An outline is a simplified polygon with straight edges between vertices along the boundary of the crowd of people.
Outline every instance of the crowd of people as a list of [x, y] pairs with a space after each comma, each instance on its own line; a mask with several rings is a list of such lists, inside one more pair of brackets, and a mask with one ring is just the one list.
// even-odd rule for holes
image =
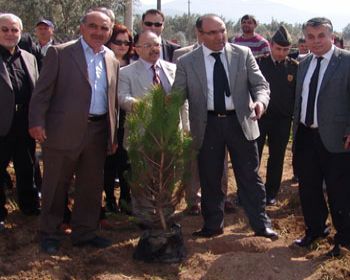
[[[165, 16], [160, 10], [150, 9], [143, 14], [141, 23], [142, 31], [133, 38], [126, 26], [115, 22], [114, 12], [102, 7], [88, 10], [82, 17], [80, 23], [80, 38], [60, 44], [54, 40], [54, 24], [49, 19], [41, 19], [35, 26], [36, 44], [23, 31], [22, 21], [18, 16], [8, 13], [0, 14], [0, 231], [6, 230], [7, 207], [5, 187], [12, 183], [7, 173], [8, 162], [13, 161], [16, 178], [16, 187], [19, 210], [25, 215], [39, 215], [39, 247], [48, 254], [57, 254], [64, 234], [70, 234], [73, 246], [109, 247], [113, 242], [96, 234], [98, 227], [109, 227], [105, 211], [130, 215], [138, 210], [124, 172], [129, 170], [126, 116], [143, 97], [155, 86], [161, 86], [167, 96], [174, 88], [183, 93], [185, 102], [180, 113], [181, 129], [192, 136], [196, 159], [191, 162], [191, 177], [186, 184], [187, 214], [203, 216], [203, 227], [193, 233], [194, 238], [210, 238], [224, 233], [224, 212], [234, 212], [235, 207], [243, 207], [254, 234], [275, 240], [278, 236], [266, 212], [266, 205], [276, 205], [281, 183], [285, 153], [292, 128], [293, 132], [293, 163], [295, 179], [299, 184], [300, 201], [305, 223], [305, 235], [294, 242], [299, 247], [310, 247], [317, 239], [326, 237], [331, 231], [326, 222], [329, 212], [335, 229], [334, 246], [328, 255], [339, 256], [343, 247], [350, 249], [350, 171], [350, 53], [342, 49], [342, 39], [335, 45], [331, 20], [323, 17], [312, 18], [303, 24], [304, 38], [298, 39], [298, 53], [290, 54], [292, 41], [287, 29], [281, 25], [269, 42], [256, 32], [257, 21], [253, 15], [245, 15], [240, 19], [242, 34], [228, 42], [225, 24], [221, 18], [214, 14], [201, 15], [196, 22], [197, 43], [182, 47], [162, 38]], [[237, 185], [237, 206], [227, 198], [228, 154], [231, 161]], [[258, 173], [263, 150], [268, 145], [268, 156], [265, 184]], [[116, 179], [121, 187], [118, 203], [115, 196]], [[70, 206], [70, 190], [74, 185], [74, 207]], [[39, 149], [43, 164], [43, 176], [40, 169], [38, 153]], [[102, 204], [103, 191], [106, 199]]]

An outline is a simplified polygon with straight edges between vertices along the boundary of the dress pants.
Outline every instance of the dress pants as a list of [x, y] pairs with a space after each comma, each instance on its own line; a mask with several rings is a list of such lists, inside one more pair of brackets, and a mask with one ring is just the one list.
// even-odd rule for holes
[[264, 146], [267, 137], [267, 141], [269, 153], [267, 164], [266, 179], [265, 185], [267, 198], [275, 198], [277, 195], [280, 188], [281, 181], [283, 172], [283, 167], [286, 148], [289, 140], [290, 135], [291, 123], [291, 119], [286, 117], [274, 118], [270, 118], [267, 116], [263, 116], [259, 121], [260, 136], [257, 140], [260, 160], [261, 161]]
[[326, 220], [328, 216], [328, 209], [323, 190], [323, 182], [325, 179], [329, 207], [333, 223], [336, 230], [335, 243], [349, 245], [350, 243], [350, 198], [350, 153], [331, 153], [327, 151], [322, 142], [318, 129], [312, 129], [300, 124], [296, 135], [295, 150], [295, 158], [297, 170], [299, 178], [299, 191], [301, 203], [307, 234], [318, 236], [323, 234], [326, 224]]
[[262, 230], [266, 227], [271, 227], [271, 223], [265, 211], [265, 188], [258, 173], [259, 161], [256, 141], [248, 141], [245, 137], [241, 127], [235, 114], [224, 117], [219, 117], [208, 113], [207, 125], [203, 143], [198, 156], [198, 163], [201, 188], [201, 205], [204, 222], [203, 228], [210, 230], [216, 230], [224, 227], [224, 210], [225, 194], [222, 189], [221, 184], [224, 166], [225, 150], [227, 146], [229, 152], [233, 167], [237, 183], [240, 187], [240, 196], [243, 207], [248, 217], [250, 225], [254, 231]]
[[75, 175], [75, 184], [74, 203], [71, 220], [72, 232], [72, 242], [83, 242], [94, 237], [98, 226], [99, 217], [101, 209], [101, 203], [103, 187], [103, 171], [107, 148], [107, 120], [99, 120], [101, 121], [88, 122], [88, 127], [83, 138], [83, 143], [74, 150], [57, 150], [43, 145], [43, 159], [44, 169], [42, 191], [42, 212], [40, 218], [40, 233], [42, 239], [60, 239], [62, 236], [59, 229], [64, 214], [68, 190], [74, 173]]
[[[8, 163], [12, 159], [14, 166], [16, 177], [16, 188], [18, 200], [18, 204], [21, 211], [25, 213], [29, 213], [39, 208], [39, 202], [38, 191], [34, 184], [34, 174], [33, 176], [35, 160], [35, 140], [31, 138], [23, 122], [25, 122], [20, 115], [16, 114], [12, 126], [8, 134], [0, 137], [0, 170], [6, 170]], [[6, 201], [5, 192], [3, 188], [4, 183], [3, 181], [4, 177], [0, 175], [0, 220], [5, 220], [7, 213], [5, 206]]]

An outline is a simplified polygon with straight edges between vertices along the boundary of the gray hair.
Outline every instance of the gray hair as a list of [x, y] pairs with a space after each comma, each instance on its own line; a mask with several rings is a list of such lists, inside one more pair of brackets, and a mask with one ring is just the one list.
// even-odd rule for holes
[[307, 27], [316, 27], [323, 26], [327, 28], [332, 34], [333, 30], [333, 26], [332, 23], [328, 18], [322, 17], [316, 17], [309, 20], [305, 23], [304, 23], [302, 27], [302, 30], [304, 33]]
[[93, 12], [100, 12], [106, 15], [107, 15], [111, 22], [112, 26], [114, 25], [115, 21], [115, 15], [113, 11], [113, 10], [110, 9], [105, 7], [94, 7], [96, 8], [91, 8], [87, 10], [87, 11], [81, 19], [80, 18], [80, 23], [86, 23], [86, 19], [89, 14]]
[[0, 16], [0, 21], [3, 20], [12, 20], [18, 22], [19, 27], [22, 32], [23, 28], [23, 24], [21, 19], [17, 16], [11, 13], [1, 13]]

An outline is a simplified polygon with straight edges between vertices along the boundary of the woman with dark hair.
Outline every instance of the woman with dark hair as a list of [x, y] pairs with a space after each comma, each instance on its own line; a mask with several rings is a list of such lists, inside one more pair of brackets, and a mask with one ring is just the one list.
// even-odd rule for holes
[[[125, 172], [129, 167], [127, 153], [123, 146], [125, 114], [125, 112], [121, 108], [119, 112], [118, 143], [118, 148], [116, 153], [107, 157], [105, 162], [104, 177], [104, 188], [106, 196], [106, 210], [109, 212], [118, 212], [118, 208], [116, 203], [116, 199], [114, 195], [115, 178], [118, 177], [120, 189], [119, 208], [122, 213], [131, 214], [131, 205], [130, 188], [124, 177]], [[110, 39], [106, 44], [114, 53], [119, 61], [121, 67], [128, 65], [133, 55], [133, 43], [131, 34], [127, 27], [121, 24], [116, 24], [113, 29], [113, 33]]]

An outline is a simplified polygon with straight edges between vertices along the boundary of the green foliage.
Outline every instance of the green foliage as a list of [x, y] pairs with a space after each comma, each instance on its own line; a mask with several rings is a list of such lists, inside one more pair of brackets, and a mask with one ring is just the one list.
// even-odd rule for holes
[[188, 169], [188, 163], [191, 157], [191, 138], [182, 134], [179, 128], [179, 123], [180, 119], [179, 114], [183, 99], [181, 94], [174, 92], [166, 97], [161, 87], [156, 87], [141, 101], [134, 106], [133, 111], [128, 115], [127, 120], [129, 152], [129, 157], [131, 165], [131, 174], [128, 174], [134, 200], [133, 201], [135, 214], [141, 223], [153, 228], [161, 228], [166, 229], [170, 223], [176, 205], [179, 201], [180, 195], [183, 190], [183, 180]]

